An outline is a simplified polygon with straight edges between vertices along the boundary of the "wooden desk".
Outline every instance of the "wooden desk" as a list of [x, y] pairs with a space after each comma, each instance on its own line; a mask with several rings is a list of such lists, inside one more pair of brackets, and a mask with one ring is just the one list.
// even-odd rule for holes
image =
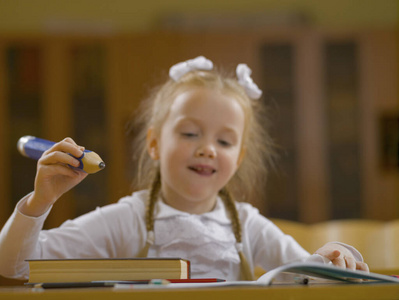
[[353, 300], [362, 299], [378, 299], [385, 300], [399, 299], [399, 285], [389, 284], [347, 284], [335, 285], [287, 286], [273, 286], [264, 288], [252, 287], [237, 287], [192, 289], [168, 290], [164, 289], [148, 290], [114, 290], [110, 288], [57, 289], [37, 290], [26, 287], [6, 287], [0, 288], [0, 300], [51, 299], [55, 299], [59, 300], [68, 299], [100, 300], [104, 299], [121, 300], [127, 299], [132, 300], [195, 300], [204, 299], [208, 300], [263, 299], [261, 300], [288, 299], [319, 300], [338, 299], [342, 300], [349, 299]]

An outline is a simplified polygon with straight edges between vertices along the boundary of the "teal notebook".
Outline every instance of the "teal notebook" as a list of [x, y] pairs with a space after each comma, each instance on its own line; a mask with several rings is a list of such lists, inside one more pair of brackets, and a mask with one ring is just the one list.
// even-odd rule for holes
[[399, 283], [399, 278], [392, 276], [375, 273], [356, 270], [343, 269], [332, 265], [326, 265], [319, 263], [293, 263], [291, 264], [284, 265], [269, 271], [260, 277], [257, 281], [257, 283], [267, 285], [272, 284], [274, 278], [280, 274], [285, 273], [292, 273], [318, 278], [347, 282], [359, 282], [359, 280], [366, 280], [372, 282]]

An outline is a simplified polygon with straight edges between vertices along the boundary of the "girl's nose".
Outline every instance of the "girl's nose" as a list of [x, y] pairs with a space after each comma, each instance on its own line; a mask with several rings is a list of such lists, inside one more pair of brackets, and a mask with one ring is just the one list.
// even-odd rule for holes
[[197, 149], [196, 153], [195, 153], [197, 157], [202, 157], [209, 158], [213, 159], [216, 158], [216, 152], [215, 148], [211, 145], [205, 145], [207, 146], [202, 146]]

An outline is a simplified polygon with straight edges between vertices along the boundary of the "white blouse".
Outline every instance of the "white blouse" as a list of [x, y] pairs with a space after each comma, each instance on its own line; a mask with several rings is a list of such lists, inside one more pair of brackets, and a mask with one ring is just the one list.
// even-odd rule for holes
[[[58, 228], [47, 230], [41, 230], [49, 211], [37, 218], [24, 215], [18, 210], [28, 196], [22, 199], [0, 233], [0, 274], [7, 277], [26, 279], [29, 274], [27, 259], [90, 258], [123, 258], [136, 257], [145, 244], [147, 237], [145, 218], [148, 191], [140, 191], [121, 199], [118, 203], [107, 205], [75, 219], [66, 221]], [[183, 212], [170, 207], [161, 200], [157, 201], [154, 213], [154, 226], [155, 240], [148, 253], [148, 257], [178, 257], [190, 260], [192, 278], [210, 277], [223, 278], [229, 280], [239, 280], [240, 270], [240, 261], [236, 247], [236, 241], [231, 226], [231, 221], [222, 200], [218, 199], [213, 211], [198, 215]], [[309, 259], [317, 260], [318, 256], [311, 256], [290, 236], [284, 234], [272, 222], [261, 215], [257, 209], [247, 203], [236, 203], [242, 227], [242, 238], [243, 250], [252, 270], [256, 264], [267, 270], [287, 263]], [[362, 260], [361, 254], [349, 246], [357, 260]]]

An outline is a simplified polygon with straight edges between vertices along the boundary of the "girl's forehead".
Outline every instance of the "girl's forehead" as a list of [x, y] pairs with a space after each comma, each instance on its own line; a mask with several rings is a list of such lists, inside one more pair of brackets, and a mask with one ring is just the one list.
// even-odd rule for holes
[[245, 125], [245, 114], [243, 109], [236, 99], [218, 91], [203, 88], [201, 89], [196, 89], [184, 92], [177, 96], [170, 108], [169, 119], [177, 120], [183, 118], [197, 120], [202, 120], [205, 122], [217, 123], [219, 122], [229, 124], [229, 126], [242, 127]]
[[170, 111], [200, 111], [204, 110], [210, 113], [215, 110], [219, 108], [223, 108], [227, 110], [235, 109], [236, 110], [243, 110], [240, 104], [235, 97], [222, 92], [218, 90], [207, 88], [200, 88], [200, 87], [180, 92], [174, 99], [170, 107]]

